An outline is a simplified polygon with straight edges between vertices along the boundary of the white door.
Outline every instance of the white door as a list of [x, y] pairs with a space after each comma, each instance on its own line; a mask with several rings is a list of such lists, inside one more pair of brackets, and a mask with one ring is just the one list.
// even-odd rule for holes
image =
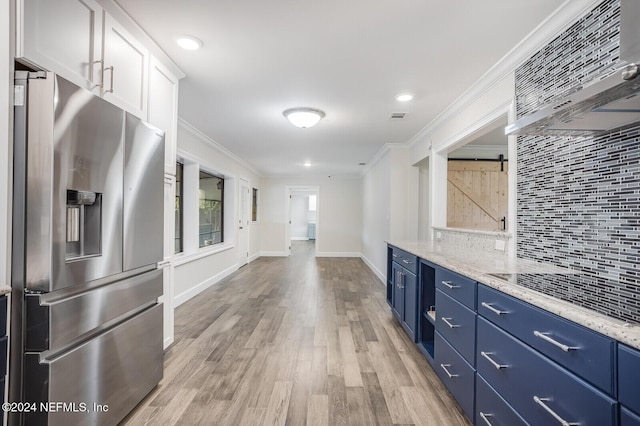
[[246, 265], [248, 262], [249, 236], [249, 225], [250, 191], [249, 182], [243, 179], [240, 179], [239, 192], [239, 201], [238, 238], [238, 263], [239, 267]]

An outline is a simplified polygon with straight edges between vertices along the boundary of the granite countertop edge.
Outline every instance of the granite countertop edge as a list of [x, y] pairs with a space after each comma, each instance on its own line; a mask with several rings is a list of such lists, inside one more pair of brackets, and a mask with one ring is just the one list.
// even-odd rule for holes
[[10, 287], [6, 285], [1, 285], [0, 283], [0, 296], [2, 296], [11, 293], [11, 287]]
[[521, 259], [506, 257], [503, 252], [480, 252], [476, 250], [435, 241], [386, 241], [391, 245], [408, 252], [428, 261], [470, 278], [480, 283], [538, 307], [566, 319], [607, 336], [629, 346], [640, 349], [640, 325], [628, 323], [556, 298], [525, 287], [516, 285], [489, 275], [491, 273], [525, 273], [529, 272], [546, 273], [571, 273], [568, 269]]

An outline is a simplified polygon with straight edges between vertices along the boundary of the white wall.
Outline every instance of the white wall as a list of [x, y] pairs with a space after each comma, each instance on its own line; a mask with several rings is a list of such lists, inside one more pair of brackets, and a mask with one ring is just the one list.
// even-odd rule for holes
[[[208, 170], [225, 176], [225, 209], [224, 244], [198, 248], [196, 244], [185, 244], [185, 253], [175, 255], [171, 260], [174, 266], [174, 302], [177, 306], [238, 269], [238, 253], [236, 241], [239, 206], [238, 183], [240, 178], [247, 180], [250, 186], [261, 191], [262, 186], [257, 173], [241, 160], [187, 123], [181, 120], [178, 129], [178, 156], [199, 163]], [[261, 229], [261, 221], [264, 216], [259, 213], [258, 221], [249, 226], [249, 260], [259, 257], [259, 244]], [[187, 192], [185, 187], [185, 202], [188, 202]], [[259, 212], [261, 208], [260, 196], [259, 198]]]
[[287, 226], [289, 218], [288, 203], [289, 187], [295, 186], [318, 187], [318, 203], [316, 237], [316, 255], [320, 257], [329, 256], [360, 256], [361, 250], [362, 215], [361, 180], [357, 178], [352, 179], [346, 178], [297, 177], [299, 178], [262, 178], [262, 194], [261, 253], [265, 256], [283, 256], [287, 255], [289, 243], [287, 239]]

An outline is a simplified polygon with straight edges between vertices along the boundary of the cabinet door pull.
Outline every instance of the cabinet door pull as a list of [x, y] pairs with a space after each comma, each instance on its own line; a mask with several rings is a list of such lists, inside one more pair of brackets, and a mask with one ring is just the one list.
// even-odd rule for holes
[[[105, 67], [103, 73], [103, 80], [104, 78], [104, 72], [106, 72], [106, 70], [110, 70], [111, 71], [110, 78], [110, 87], [109, 89], [104, 91], [106, 93], [113, 93], [114, 91], [113, 87], [114, 77], [114, 66], [108, 66], [110, 67]], [[104, 80], [103, 82], [103, 87], [104, 85]]]
[[534, 331], [534, 336], [538, 337], [547, 342], [559, 348], [565, 352], [569, 352], [571, 350], [575, 350], [580, 349], [577, 347], [572, 347], [559, 342], [554, 339], [550, 337], [549, 337], [547, 333], [543, 333], [538, 331]]
[[[98, 60], [93, 62], [93, 65], [98, 64], [100, 64], [101, 80], [101, 82], [95, 84], [97, 88], [98, 87], [103, 88], [104, 86], [104, 60]], [[91, 77], [91, 82], [93, 82], [93, 70], [92, 68]]]
[[405, 259], [403, 259], [402, 262], [408, 265], [412, 264], [414, 262], [410, 261], [409, 261]]
[[500, 364], [498, 363], [489, 356], [495, 354], [492, 352], [487, 352], [481, 351], [481, 356], [488, 360], [496, 369], [500, 370], [508, 367], [508, 365]]
[[480, 416], [487, 426], [493, 426], [489, 419], [489, 417], [493, 417], [493, 415], [491, 414], [486, 414], [482, 412], [480, 412]]
[[458, 328], [461, 326], [459, 325], [453, 324], [449, 321], [453, 318], [449, 317], [450, 318], [441, 317], [442, 321], [446, 324], [451, 328]]
[[490, 304], [486, 302], [481, 302], [481, 306], [482, 306], [488, 309], [497, 315], [503, 315], [509, 313], [506, 311], [502, 311], [498, 309], [497, 309]]
[[442, 284], [450, 289], [455, 289], [460, 288], [460, 286], [454, 285], [451, 284], [451, 281], [441, 281]]
[[545, 401], [550, 401], [552, 398], [540, 398], [537, 396], [533, 397], [534, 402], [540, 406], [558, 421], [561, 425], [566, 426], [576, 426], [581, 423], [575, 423], [569, 422], [564, 419], [554, 411], [547, 405], [546, 406]]
[[440, 364], [441, 367], [445, 372], [448, 376], [450, 378], [460, 377], [459, 376], [458, 374], [452, 374], [448, 371], [447, 367], [451, 367], [451, 365], [449, 364]]

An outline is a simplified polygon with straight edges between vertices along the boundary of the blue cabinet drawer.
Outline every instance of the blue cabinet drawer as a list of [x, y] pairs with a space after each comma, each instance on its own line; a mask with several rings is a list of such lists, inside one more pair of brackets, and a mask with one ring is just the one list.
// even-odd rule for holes
[[477, 323], [477, 370], [494, 389], [501, 394], [510, 405], [530, 424], [557, 424], [560, 418], [571, 424], [606, 426], [616, 424], [617, 416], [617, 402], [531, 348], [479, 316]]
[[527, 426], [527, 424], [491, 386], [479, 375], [476, 375], [476, 384], [475, 415], [477, 425], [508, 426]]
[[640, 351], [631, 348], [621, 344], [618, 344], [618, 398], [621, 404], [640, 414]]
[[614, 341], [598, 333], [483, 285], [478, 285], [478, 313], [503, 329], [514, 335], [545, 355], [611, 395], [615, 395], [614, 359], [615, 351]]
[[450, 346], [438, 332], [436, 331], [434, 345], [434, 366], [437, 373], [441, 380], [449, 390], [468, 417], [473, 420], [474, 401], [475, 391], [474, 383], [475, 381], [475, 370]]
[[392, 260], [396, 262], [403, 267], [408, 270], [417, 275], [418, 265], [418, 260], [416, 256], [395, 247], [391, 246], [392, 250]]
[[436, 283], [436, 287], [445, 293], [471, 309], [475, 311], [476, 291], [476, 282], [468, 278], [443, 268], [437, 266], [435, 275]]
[[621, 413], [620, 426], [640, 426], [640, 416], [632, 412], [624, 407], [621, 407]]
[[474, 359], [475, 355], [475, 340], [476, 314], [466, 307], [445, 294], [440, 290], [436, 290], [436, 329], [471, 365], [475, 365]]

